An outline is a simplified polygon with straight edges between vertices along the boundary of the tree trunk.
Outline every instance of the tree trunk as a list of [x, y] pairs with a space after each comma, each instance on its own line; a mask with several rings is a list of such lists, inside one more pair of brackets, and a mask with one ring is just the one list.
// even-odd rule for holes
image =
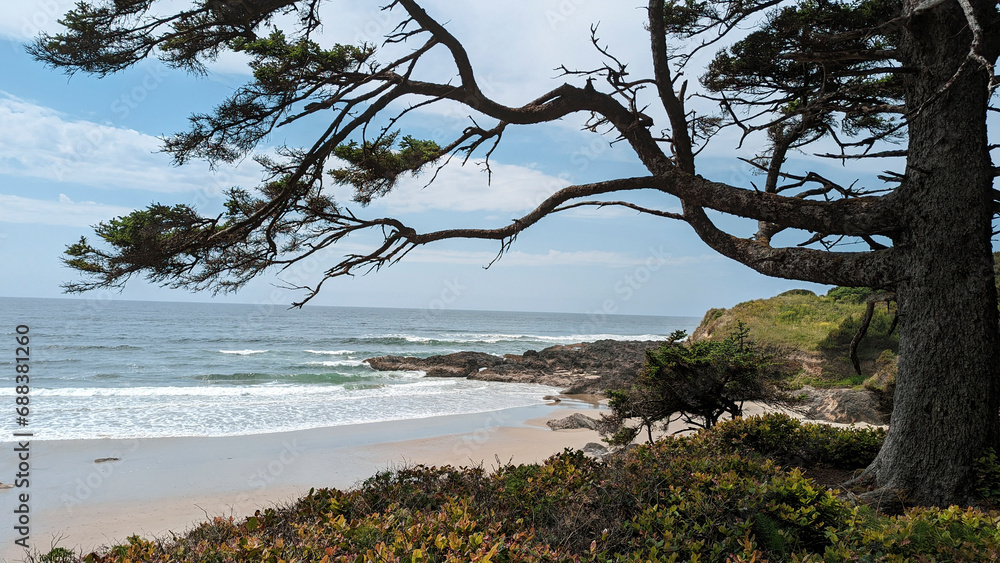
[[971, 468], [984, 449], [996, 446], [1000, 432], [1000, 395], [998, 391], [1000, 332], [996, 310], [997, 296], [992, 274], [991, 231], [991, 204], [992, 166], [987, 145], [986, 117], [988, 76], [981, 66], [968, 61], [959, 78], [942, 93], [941, 89], [967, 59], [972, 37], [957, 3], [947, 3], [930, 14], [912, 19], [902, 46], [906, 65], [921, 69], [908, 85], [908, 106], [912, 110], [927, 102], [909, 124], [909, 149], [906, 179], [899, 192], [906, 229], [895, 241], [901, 275], [896, 287], [899, 310], [900, 359], [891, 425], [884, 446], [869, 469], [880, 488], [872, 497], [889, 491], [901, 494], [902, 501], [928, 505], [945, 505], [971, 501]]

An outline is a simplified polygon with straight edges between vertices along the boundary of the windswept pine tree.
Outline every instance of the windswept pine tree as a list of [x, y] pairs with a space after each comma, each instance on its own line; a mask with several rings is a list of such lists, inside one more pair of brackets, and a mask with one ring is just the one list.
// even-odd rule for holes
[[[80, 2], [63, 18], [64, 32], [38, 37], [30, 52], [54, 67], [106, 76], [151, 56], [195, 73], [226, 49], [250, 56], [254, 78], [208, 114], [194, 116], [190, 129], [166, 139], [165, 148], [179, 164], [194, 159], [228, 163], [248, 156], [276, 128], [302, 121], [323, 125], [311, 146], [283, 148], [277, 158], [257, 157], [270, 174], [262, 185], [231, 190], [223, 217], [205, 217], [186, 205], [157, 205], [99, 225], [96, 245], [84, 239], [69, 247], [67, 262], [86, 276], [69, 291], [120, 286], [135, 274], [175, 287], [230, 291], [271, 268], [294, 264], [364, 229], [383, 234], [382, 244], [333, 264], [304, 293], [307, 302], [328, 279], [391, 265], [414, 248], [450, 238], [494, 239], [505, 252], [521, 232], [550, 215], [579, 206], [621, 206], [688, 225], [715, 251], [770, 276], [894, 292], [899, 308], [900, 364], [892, 424], [883, 448], [865, 474], [879, 485], [872, 495], [899, 494], [914, 502], [940, 505], [968, 500], [972, 462], [1000, 438], [1000, 337], [991, 251], [999, 199], [991, 153], [1000, 146], [989, 130], [1000, 36], [997, 3], [978, 0], [726, 0], [649, 0], [647, 29], [653, 75], [636, 78], [613, 55], [614, 37], [595, 40], [595, 69], [567, 70], [554, 88], [516, 106], [504, 105], [486, 94], [461, 38], [449, 32], [447, 10], [431, 14], [416, 0], [392, 0], [385, 8], [398, 24], [386, 37], [386, 46], [407, 46], [402, 57], [382, 58], [382, 45], [319, 44], [320, 6], [335, 0], [106, 0]], [[559, 189], [529, 213], [500, 228], [461, 227], [423, 233], [392, 217], [364, 217], [330, 196], [323, 181], [353, 186], [355, 201], [363, 205], [390, 192], [404, 175], [473, 158], [488, 158], [508, 129], [547, 123], [577, 114], [588, 117], [587, 127], [627, 144], [648, 173]], [[761, 185], [729, 185], [699, 174], [699, 153], [724, 128], [741, 132], [742, 143], [761, 148], [750, 164], [762, 172]], [[460, 103], [475, 120], [455, 138], [422, 139], [403, 131], [408, 108], [444, 103]], [[846, 185], [787, 161], [791, 151], [822, 153], [814, 157], [846, 161], [888, 157], [885, 174]], [[421, 61], [441, 54], [451, 58], [456, 76], [442, 83], [423, 76]], [[681, 213], [629, 201], [636, 190], [654, 190], [680, 199]], [[709, 211], [756, 220], [756, 233], [726, 233]], [[695, 95], [718, 106], [715, 115], [693, 110]], [[705, 68], [694, 68], [697, 54], [716, 52]], [[388, 128], [365, 129], [372, 122], [389, 123]], [[265, 24], [292, 21], [282, 30]]]

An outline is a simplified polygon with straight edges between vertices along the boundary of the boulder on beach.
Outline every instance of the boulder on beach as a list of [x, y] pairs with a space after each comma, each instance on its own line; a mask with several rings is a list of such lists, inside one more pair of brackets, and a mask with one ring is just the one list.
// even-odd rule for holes
[[560, 430], [586, 428], [592, 430], [596, 430], [598, 421], [580, 413], [576, 413], [565, 418], [547, 421], [547, 425], [553, 430]]
[[594, 459], [601, 460], [611, 452], [606, 446], [595, 442], [588, 442], [582, 449], [582, 450], [586, 456]]
[[862, 423], [881, 425], [886, 423], [885, 418], [880, 408], [878, 397], [870, 391], [862, 390], [837, 388], [829, 389], [818, 389], [805, 385], [799, 393], [805, 396], [806, 401], [801, 410], [804, 419], [832, 422], [845, 424]]

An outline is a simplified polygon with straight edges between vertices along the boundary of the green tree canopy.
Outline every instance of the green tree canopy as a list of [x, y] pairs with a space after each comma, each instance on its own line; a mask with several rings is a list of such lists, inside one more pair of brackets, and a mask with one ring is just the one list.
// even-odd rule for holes
[[[712, 428], [725, 415], [734, 418], [742, 417], [744, 402], [755, 401], [774, 406], [791, 406], [794, 402], [792, 396], [783, 390], [783, 381], [789, 374], [781, 369], [780, 362], [773, 354], [765, 353], [749, 340], [749, 329], [740, 323], [728, 337], [721, 341], [701, 340], [691, 343], [683, 343], [686, 333], [678, 331], [671, 335], [671, 339], [654, 350], [647, 351], [645, 367], [631, 387], [608, 392], [611, 414], [602, 416], [600, 430], [611, 444], [628, 444], [645, 428], [649, 442], [653, 442], [653, 431], [659, 423], [665, 431], [671, 422], [682, 421], [690, 428]], [[629, 426], [637, 420], [640, 426]]]

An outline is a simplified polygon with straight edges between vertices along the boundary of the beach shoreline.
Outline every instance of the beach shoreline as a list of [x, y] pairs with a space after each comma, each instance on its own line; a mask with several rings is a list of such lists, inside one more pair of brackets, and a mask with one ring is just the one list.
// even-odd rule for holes
[[25, 551], [13, 543], [17, 536], [12, 523], [19, 493], [30, 492], [30, 544], [33, 551], [47, 553], [54, 545], [86, 553], [103, 545], [124, 542], [132, 533], [148, 537], [171, 537], [215, 516], [248, 516], [256, 510], [296, 500], [313, 488], [349, 489], [378, 472], [411, 464], [495, 467], [503, 463], [536, 463], [568, 447], [577, 448], [600, 440], [597, 432], [587, 429], [551, 431], [544, 422], [581, 412], [597, 419], [604, 407], [592, 397], [567, 397], [561, 402], [472, 414], [329, 427], [290, 432], [222, 437], [68, 440], [36, 441], [31, 444], [31, 476], [29, 489], [0, 489], [0, 561], [21, 561]]

